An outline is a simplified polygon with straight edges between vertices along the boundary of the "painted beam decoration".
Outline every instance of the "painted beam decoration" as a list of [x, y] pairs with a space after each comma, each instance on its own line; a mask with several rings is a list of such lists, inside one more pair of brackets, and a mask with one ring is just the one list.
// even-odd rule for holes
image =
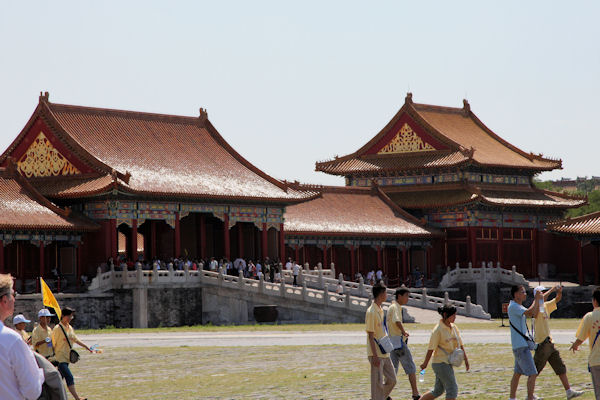
[[191, 213], [210, 213], [221, 221], [225, 221], [224, 215], [229, 214], [229, 224], [230, 228], [238, 222], [245, 222], [254, 223], [258, 229], [262, 229], [263, 223], [267, 223], [267, 229], [274, 228], [278, 230], [283, 222], [283, 207], [237, 206], [232, 206], [220, 204], [186, 203], [162, 202], [139, 202], [123, 200], [108, 200], [104, 201], [92, 202], [84, 204], [84, 215], [96, 220], [117, 219], [117, 225], [125, 224], [131, 227], [133, 219], [138, 219], [138, 227], [146, 220], [162, 220], [174, 228], [176, 218], [183, 219]]
[[449, 173], [398, 176], [394, 177], [384, 177], [368, 178], [350, 177], [347, 182], [348, 186], [363, 187], [371, 186], [371, 182], [374, 181], [380, 186], [405, 186], [430, 184], [453, 183], [460, 182], [466, 180], [473, 183], [484, 183], [508, 185], [529, 185], [529, 177], [518, 175], [507, 175], [482, 173], [457, 171], [459, 172]]
[[18, 171], [23, 175], [29, 178], [34, 177], [63, 176], [80, 174], [79, 169], [75, 166], [55, 148], [43, 132], [40, 132], [17, 162]]
[[413, 241], [409, 240], [381, 239], [368, 239], [354, 238], [350, 239], [346, 238], [326, 237], [321, 237], [306, 235], [286, 235], [285, 241], [286, 245], [295, 248], [301, 248], [305, 246], [316, 246], [321, 247], [325, 246], [329, 248], [332, 246], [343, 246], [347, 248], [361, 246], [396, 248], [427, 247], [431, 245], [430, 241], [417, 240]]

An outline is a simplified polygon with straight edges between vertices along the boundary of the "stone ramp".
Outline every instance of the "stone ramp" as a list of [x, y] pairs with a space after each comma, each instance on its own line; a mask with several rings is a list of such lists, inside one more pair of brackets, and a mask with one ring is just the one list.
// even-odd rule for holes
[[[425, 309], [406, 305], [402, 307], [405, 308], [409, 315], [415, 319], [415, 323], [419, 324], [434, 324], [438, 322], [441, 318], [438, 312], [433, 310]], [[481, 323], [490, 322], [490, 320], [486, 320], [478, 318], [469, 317], [457, 315], [456, 322], [457, 324], [464, 323]]]

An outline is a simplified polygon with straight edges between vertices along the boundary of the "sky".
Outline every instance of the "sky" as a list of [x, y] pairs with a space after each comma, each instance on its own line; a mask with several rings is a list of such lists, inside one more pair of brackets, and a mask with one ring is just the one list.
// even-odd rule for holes
[[563, 169], [539, 175], [541, 179], [600, 175], [600, 130], [596, 124], [600, 101], [600, 1], [512, 1], [492, 2], [474, 1], [218, 1], [0, 1], [0, 149], [5, 149], [23, 128], [37, 104], [40, 91], [49, 91], [51, 102], [170, 114], [196, 116], [200, 107], [207, 108], [209, 119], [224, 138], [249, 161], [275, 178], [312, 183], [342, 185], [344, 179], [314, 171], [316, 162], [354, 152], [382, 129], [403, 104], [407, 91], [412, 92], [414, 102], [462, 108], [462, 98], [467, 98], [474, 113], [497, 134], [523, 150], [563, 160]]

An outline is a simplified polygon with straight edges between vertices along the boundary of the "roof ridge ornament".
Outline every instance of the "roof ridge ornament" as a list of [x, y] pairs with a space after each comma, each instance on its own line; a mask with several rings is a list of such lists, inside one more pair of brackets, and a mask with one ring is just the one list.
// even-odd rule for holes
[[467, 116], [470, 114], [471, 110], [470, 105], [467, 99], [463, 99], [463, 111], [465, 116]]
[[199, 117], [200, 121], [204, 122], [208, 120], [208, 116], [206, 108], [204, 108], [200, 107], [199, 112]]
[[39, 100], [40, 104], [42, 102], [48, 103], [49, 101], [49, 92], [47, 91], [45, 92], [40, 92]]
[[405, 99], [405, 103], [407, 104], [411, 104], [413, 103], [412, 96], [412, 92], [407, 92]]

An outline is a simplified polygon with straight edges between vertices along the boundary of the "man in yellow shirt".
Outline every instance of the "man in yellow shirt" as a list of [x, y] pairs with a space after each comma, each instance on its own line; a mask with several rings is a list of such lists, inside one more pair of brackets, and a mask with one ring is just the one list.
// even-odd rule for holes
[[384, 313], [381, 306], [387, 297], [387, 288], [382, 284], [375, 284], [372, 289], [373, 293], [373, 302], [367, 310], [365, 318], [365, 327], [367, 334], [367, 353], [370, 364], [371, 376], [371, 400], [386, 400], [396, 384], [396, 375], [388, 354], [382, 353], [376, 341], [385, 336], [384, 323]]
[[570, 348], [573, 352], [577, 351], [580, 345], [587, 339], [589, 339], [590, 349], [590, 354], [588, 360], [588, 366], [591, 374], [596, 398], [600, 398], [600, 343], [596, 343], [600, 332], [600, 288], [596, 288], [593, 293], [592, 297], [593, 311], [586, 314], [581, 321], [576, 333], [576, 340]]
[[[539, 311], [534, 320], [534, 340], [537, 345], [534, 355], [534, 362], [539, 375], [547, 363], [549, 363], [560, 380], [566, 392], [567, 399], [571, 399], [580, 396], [585, 392], [581, 391], [572, 390], [568, 381], [566, 367], [558, 351], [555, 347], [550, 332], [548, 322], [551, 313], [557, 309], [557, 304], [562, 298], [562, 286], [558, 285], [545, 292], [542, 299], [538, 302]], [[547, 288], [540, 286], [534, 289], [534, 294], [538, 291], [543, 291]], [[556, 291], [556, 297], [548, 302], [547, 300], [550, 295]]]
[[408, 303], [410, 291], [404, 286], [397, 289], [395, 293], [395, 299], [392, 303], [387, 312], [387, 324], [390, 337], [402, 337], [402, 347], [391, 352], [390, 358], [395, 370], [398, 374], [399, 364], [401, 364], [405, 373], [408, 377], [411, 387], [413, 400], [418, 400], [420, 397], [416, 381], [416, 367], [411, 353], [407, 345], [406, 340], [409, 336], [402, 323], [402, 306]]
[[32, 333], [32, 344], [35, 351], [51, 361], [54, 361], [54, 349], [52, 343], [52, 329], [48, 325], [51, 318], [53, 316], [48, 309], [44, 308], [38, 312], [39, 324], [34, 329]]

